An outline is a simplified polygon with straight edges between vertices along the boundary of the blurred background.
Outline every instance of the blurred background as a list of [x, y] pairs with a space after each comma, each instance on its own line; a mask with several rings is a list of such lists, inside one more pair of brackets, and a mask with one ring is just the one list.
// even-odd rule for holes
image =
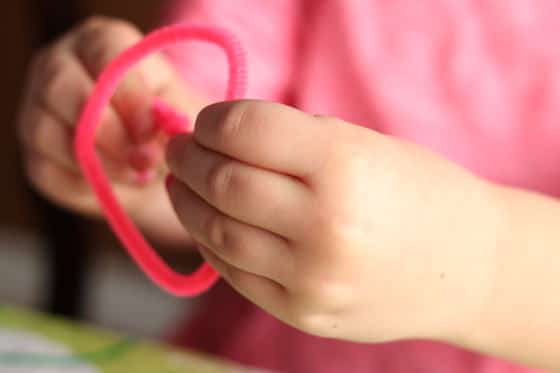
[[41, 199], [31, 191], [22, 175], [15, 132], [15, 118], [25, 78], [25, 71], [32, 55], [39, 47], [55, 38], [81, 20], [93, 15], [117, 16], [132, 21], [145, 31], [154, 27], [162, 4], [162, 0], [149, 0], [135, 1], [133, 7], [126, 1], [103, 0], [13, 0], [4, 3], [3, 20], [0, 24], [0, 44], [4, 49], [0, 63], [1, 83], [0, 117], [5, 129], [0, 139], [2, 180], [0, 194], [0, 302], [27, 307], [93, 323], [100, 326], [140, 336], [157, 337], [168, 332], [192, 305], [187, 301], [172, 298], [153, 286], [126, 257], [105, 226], [98, 222], [86, 221], [58, 209]]

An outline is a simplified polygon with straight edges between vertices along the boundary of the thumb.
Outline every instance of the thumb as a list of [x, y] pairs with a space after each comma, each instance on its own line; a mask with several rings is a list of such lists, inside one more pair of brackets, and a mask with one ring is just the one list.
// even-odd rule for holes
[[[205, 103], [195, 95], [191, 93], [179, 76], [177, 70], [163, 54], [155, 54], [142, 61], [131, 69], [119, 85], [111, 100], [111, 106], [117, 117], [119, 125], [124, 127], [124, 134], [131, 145], [125, 156], [129, 165], [134, 169], [142, 172], [153, 168], [162, 156], [163, 149], [158, 143], [158, 127], [154, 119], [153, 106], [157, 97], [189, 118], [193, 118]], [[118, 20], [101, 20], [86, 28], [75, 38], [73, 45], [74, 52], [93, 80], [97, 79], [103, 70], [119, 55], [142, 39], [143, 35], [134, 25]], [[104, 138], [101, 133], [97, 144], [112, 143], [111, 139]], [[123, 152], [125, 149], [114, 149], [115, 153]]]
[[[159, 97], [177, 110], [190, 117], [194, 117], [206, 102], [190, 92], [174, 67], [164, 54], [155, 54], [142, 61], [131, 69], [122, 81], [112, 98], [111, 103], [124, 126], [133, 143], [140, 143], [148, 141], [154, 136], [157, 129], [153, 121], [151, 109], [155, 98]], [[95, 81], [106, 67], [118, 56], [143, 38], [142, 32], [132, 24], [119, 20], [108, 19], [90, 22], [91, 27], [85, 27], [74, 39], [73, 48], [76, 55], [82, 63], [91, 77]]]
[[155, 55], [145, 60], [129, 73], [115, 93], [111, 104], [122, 119], [133, 142], [139, 144], [151, 142], [160, 130], [157, 113], [153, 113], [155, 109], [164, 107], [173, 109], [192, 121], [207, 103], [204, 99], [184, 82], [175, 68], [163, 55]]

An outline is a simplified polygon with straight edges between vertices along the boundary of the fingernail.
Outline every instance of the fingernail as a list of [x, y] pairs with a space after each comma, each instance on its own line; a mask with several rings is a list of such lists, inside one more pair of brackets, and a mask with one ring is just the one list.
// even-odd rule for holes
[[128, 160], [128, 164], [134, 169], [138, 171], [142, 172], [154, 166], [157, 160], [157, 149], [153, 146], [147, 145], [142, 146], [134, 149], [129, 153]]
[[136, 141], [142, 141], [150, 137], [155, 133], [156, 129], [151, 110], [147, 104], [138, 105], [139, 108], [141, 108], [132, 115], [131, 124], [131, 132]]
[[133, 185], [140, 186], [144, 186], [154, 181], [157, 177], [157, 171], [153, 169], [147, 169], [142, 171], [132, 170], [127, 174], [127, 178], [129, 183]]
[[157, 175], [157, 174], [156, 170], [152, 169], [147, 169], [149, 170], [142, 171], [137, 173], [137, 183], [141, 185], [145, 185], [148, 184], [156, 179]]

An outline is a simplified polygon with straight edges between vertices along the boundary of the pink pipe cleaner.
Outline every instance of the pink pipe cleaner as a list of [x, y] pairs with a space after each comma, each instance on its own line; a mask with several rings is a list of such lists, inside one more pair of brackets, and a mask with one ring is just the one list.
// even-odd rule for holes
[[[246, 85], [246, 69], [245, 54], [236, 39], [226, 31], [211, 27], [192, 26], [181, 24], [162, 28], [148, 35], [140, 42], [124, 52], [111, 63], [100, 76], [96, 85], [81, 115], [74, 144], [76, 155], [86, 179], [91, 185], [110, 225], [128, 253], [147, 276], [162, 289], [176, 296], [193, 296], [203, 293], [215, 284], [219, 277], [216, 271], [206, 263], [190, 275], [180, 274], [171, 269], [151, 247], [117, 200], [97, 154], [95, 144], [95, 135], [104, 109], [109, 105], [111, 98], [127, 71], [147, 56], [181, 42], [196, 40], [212, 43], [223, 49], [229, 61], [229, 78], [226, 99], [235, 99], [244, 97]], [[189, 131], [189, 121], [185, 116], [173, 110], [169, 105], [158, 99], [154, 102], [153, 112], [161, 131], [171, 136]]]

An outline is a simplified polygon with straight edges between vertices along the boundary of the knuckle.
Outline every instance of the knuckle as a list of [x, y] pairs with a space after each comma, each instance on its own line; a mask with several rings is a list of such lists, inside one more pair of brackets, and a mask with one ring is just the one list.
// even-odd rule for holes
[[110, 57], [104, 36], [100, 35], [97, 33], [87, 33], [82, 36], [82, 40], [79, 44], [78, 49], [78, 55], [83, 60], [84, 64], [90, 72], [96, 72], [99, 68], [99, 66], [104, 66], [109, 61]]
[[87, 29], [81, 34], [78, 46], [78, 54], [84, 59], [87, 64], [91, 64], [102, 61], [106, 58], [107, 52], [108, 37], [106, 32], [102, 31], [102, 29]]
[[140, 38], [141, 32], [132, 24], [126, 21], [118, 19], [106, 18], [98, 19], [97, 17], [87, 21], [86, 22], [79, 33], [77, 45], [78, 53], [85, 62], [90, 66], [106, 65], [112, 57], [113, 51], [111, 47], [117, 43], [123, 43], [123, 46], [131, 44]]
[[352, 292], [349, 286], [343, 283], [336, 281], [332, 281], [326, 280], [317, 286], [317, 293], [316, 298], [318, 303], [325, 309], [334, 310], [343, 307], [343, 305], [347, 304], [351, 296]]
[[246, 112], [243, 106], [239, 106], [235, 105], [234, 107], [227, 111], [224, 115], [222, 119], [219, 123], [217, 133], [220, 143], [225, 144], [229, 143], [232, 139], [236, 137]]
[[[324, 288], [310, 292], [302, 293], [292, 299], [289, 317], [294, 326], [311, 334], [324, 337], [331, 337], [336, 335], [337, 324], [344, 315], [348, 312], [349, 304], [347, 299], [341, 299], [339, 289], [326, 288]], [[316, 288], [321, 286], [314, 285]], [[345, 289], [344, 294], [348, 293]]]
[[[321, 201], [322, 206], [310, 214], [310, 218], [314, 228], [314, 236], [323, 246], [325, 251], [325, 255], [336, 256], [339, 251], [339, 248], [347, 246], [352, 240], [353, 227], [352, 222], [352, 211], [348, 212], [344, 211], [336, 205], [333, 206], [329, 201]], [[343, 200], [336, 202], [347, 202]]]
[[201, 221], [201, 234], [209, 238], [209, 240], [213, 243], [216, 241], [220, 241], [221, 235], [221, 223], [218, 218], [217, 214], [211, 214], [207, 217]]
[[333, 285], [326, 280], [319, 280], [317, 281], [313, 281], [310, 283], [303, 286], [307, 295], [308, 299], [318, 306], [323, 307], [332, 300], [339, 298], [338, 295], [339, 291], [337, 291], [336, 286]]
[[217, 213], [213, 213], [208, 216], [202, 223], [202, 233], [208, 240], [214, 249], [222, 248], [226, 239], [223, 218]]
[[329, 271], [322, 270], [308, 271], [305, 276], [298, 278], [293, 285], [294, 295], [306, 309], [312, 309], [331, 312], [338, 312], [352, 302], [353, 291], [351, 284], [353, 283], [337, 271], [332, 265], [328, 264]]
[[243, 256], [243, 247], [241, 243], [241, 239], [235, 231], [231, 229], [231, 225], [226, 220], [223, 216], [217, 215], [219, 216], [213, 218], [210, 224], [208, 232], [207, 231], [208, 238], [213, 248], [233, 258], [238, 258]]
[[[355, 200], [348, 196], [341, 196], [335, 203], [328, 198], [329, 194], [326, 193], [320, 197], [319, 202], [322, 205], [317, 209], [311, 212], [310, 219], [314, 228], [313, 236], [322, 243], [329, 255], [341, 255], [344, 251], [340, 249], [351, 245], [355, 245], [362, 241], [365, 234], [371, 229], [369, 217], [366, 213], [357, 212], [352, 206], [355, 206]], [[341, 179], [346, 180], [352, 180], [351, 176], [347, 174]], [[356, 193], [353, 195], [362, 195]]]
[[64, 93], [64, 89], [66, 82], [67, 60], [59, 55], [52, 55], [43, 62], [42, 69], [41, 95], [44, 97], [56, 97]]
[[213, 200], [218, 202], [227, 200], [228, 196], [231, 194], [235, 172], [235, 164], [231, 161], [224, 161], [216, 164], [210, 171], [208, 175], [207, 186], [209, 197]]
[[38, 144], [39, 140], [38, 135], [38, 129], [42, 124], [42, 118], [34, 118], [26, 118], [22, 119], [22, 122], [18, 124], [17, 129], [17, 133], [18, 139], [22, 145], [30, 149], [34, 149], [38, 148]]
[[223, 115], [220, 121], [217, 130], [218, 138], [221, 144], [226, 144], [231, 143], [234, 139], [240, 135], [240, 133], [248, 128], [257, 115], [257, 108], [249, 102], [238, 102], [231, 106]]
[[332, 316], [326, 313], [314, 311], [310, 311], [302, 307], [296, 307], [291, 313], [290, 317], [294, 326], [299, 329], [316, 336], [326, 337], [329, 333], [328, 332], [332, 327], [334, 321]]

